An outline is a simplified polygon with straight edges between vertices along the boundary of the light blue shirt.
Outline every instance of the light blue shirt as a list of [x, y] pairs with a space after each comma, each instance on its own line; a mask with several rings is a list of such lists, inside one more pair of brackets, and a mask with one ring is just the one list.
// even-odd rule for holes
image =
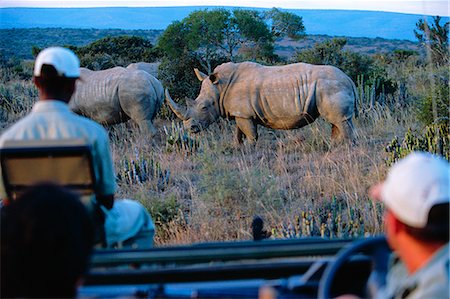
[[398, 258], [394, 263], [388, 273], [386, 287], [377, 294], [376, 298], [381, 299], [388, 299], [392, 298], [399, 299], [448, 299], [450, 295], [449, 291], [449, 243], [434, 254], [430, 261], [411, 275], [408, 274], [406, 267]]
[[[67, 104], [61, 101], [55, 100], [40, 100], [34, 104], [31, 113], [26, 116], [6, 130], [0, 137], [0, 148], [4, 147], [6, 140], [55, 140], [82, 139], [88, 144], [92, 146], [92, 154], [97, 183], [97, 189], [99, 193], [105, 195], [114, 194], [116, 186], [115, 183], [115, 177], [107, 132], [102, 126], [95, 122], [72, 112]], [[0, 197], [5, 199], [6, 195], [2, 178], [0, 181]]]

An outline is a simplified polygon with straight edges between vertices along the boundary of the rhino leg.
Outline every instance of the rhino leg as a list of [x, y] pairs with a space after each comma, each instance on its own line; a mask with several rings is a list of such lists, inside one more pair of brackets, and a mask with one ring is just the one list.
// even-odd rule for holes
[[155, 127], [151, 121], [147, 120], [143, 120], [144, 121], [140, 121], [138, 124], [140, 131], [151, 136], [155, 136], [157, 132], [157, 131]]
[[353, 142], [355, 137], [354, 127], [351, 119], [349, 119], [336, 124], [332, 124], [332, 131], [331, 135], [332, 139], [335, 139], [348, 140]]
[[333, 139], [337, 139], [339, 136], [339, 131], [338, 127], [333, 124], [332, 125], [331, 138]]
[[257, 133], [257, 128], [255, 123], [249, 119], [241, 118], [236, 117], [235, 119], [237, 127], [236, 134], [236, 140], [238, 144], [242, 144], [243, 142], [243, 138], [244, 134], [250, 144], [255, 144], [258, 138]]

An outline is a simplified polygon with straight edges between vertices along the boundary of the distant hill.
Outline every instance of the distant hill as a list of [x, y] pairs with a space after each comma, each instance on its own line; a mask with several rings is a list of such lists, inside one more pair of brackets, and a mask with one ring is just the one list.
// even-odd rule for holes
[[133, 30], [111, 29], [85, 29], [63, 28], [18, 28], [16, 29], [0, 29], [0, 56], [7, 60], [13, 57], [20, 59], [33, 59], [32, 52], [32, 47], [35, 46], [42, 49], [51, 46], [83, 46], [105, 37], [110, 36], [120, 36], [125, 35], [142, 37], [148, 40], [154, 45], [163, 31], [161, 30]]
[[[19, 29], [0, 29], [0, 57], [7, 60], [13, 57], [20, 59], [32, 59], [32, 46], [43, 48], [50, 46], [83, 46], [106, 36], [132, 35], [144, 38], [155, 44], [163, 31], [161, 30], [133, 30], [111, 29], [84, 29], [62, 28], [21, 28]], [[378, 38], [346, 37], [347, 41], [346, 49], [356, 52], [366, 54], [389, 52], [400, 49], [407, 50], [420, 51], [419, 47], [417, 42], [402, 40], [393, 40]], [[313, 47], [317, 43], [323, 42], [332, 38], [332, 37], [324, 35], [308, 35], [306, 38], [299, 41], [294, 41], [288, 38], [278, 39], [275, 46], [276, 52], [278, 55], [289, 58], [297, 51]]]
[[[83, 28], [137, 30], [135, 29], [149, 30], [153, 29], [163, 30], [175, 20], [181, 20], [193, 11], [207, 8], [212, 9], [217, 7], [150, 7], [140, 8], [112, 7], [106, 8], [0, 8], [0, 29], [15, 28]], [[415, 40], [413, 32], [416, 23], [422, 16], [418, 15], [384, 12], [337, 10], [287, 10], [302, 16], [307, 34], [336, 36], [380, 38], [405, 40]]]

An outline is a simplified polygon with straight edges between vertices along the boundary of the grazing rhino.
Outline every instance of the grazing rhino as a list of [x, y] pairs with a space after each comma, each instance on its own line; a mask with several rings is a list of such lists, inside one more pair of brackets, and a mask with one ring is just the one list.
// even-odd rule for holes
[[237, 126], [236, 135], [237, 142], [242, 143], [244, 134], [251, 144], [257, 141], [257, 124], [274, 129], [293, 129], [302, 127], [311, 123], [320, 115], [332, 124], [332, 137], [336, 137], [354, 140], [354, 129], [352, 121], [356, 100], [356, 89], [352, 80], [338, 68], [331, 66], [322, 66], [299, 63], [282, 66], [263, 66], [252, 62], [234, 63], [229, 62], [216, 67], [212, 74], [208, 76], [195, 69], [196, 76], [202, 82], [200, 94], [195, 101], [188, 102], [188, 108], [180, 107], [172, 99], [166, 89], [166, 101], [173, 112], [184, 121], [185, 128], [195, 133], [206, 127], [220, 117], [234, 118]]
[[131, 119], [137, 123], [141, 131], [146, 133], [155, 134], [156, 130], [152, 122], [159, 110], [164, 100], [164, 90], [161, 84], [156, 78], [144, 71], [138, 70], [128, 69], [121, 67], [115, 67], [110, 69], [99, 71], [94, 71], [84, 68], [80, 69], [81, 74], [76, 86], [76, 90], [69, 103], [70, 107], [75, 113], [83, 115], [103, 124], [115, 124], [127, 121]]

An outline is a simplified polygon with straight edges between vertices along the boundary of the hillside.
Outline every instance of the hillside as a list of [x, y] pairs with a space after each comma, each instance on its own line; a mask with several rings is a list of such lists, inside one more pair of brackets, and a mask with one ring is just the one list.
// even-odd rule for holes
[[[0, 8], [0, 28], [4, 29], [11, 28], [80, 28], [115, 29], [134, 30], [140, 29], [149, 30], [153, 29], [163, 30], [175, 20], [181, 20], [194, 10], [205, 9], [212, 9], [217, 7], [199, 7], [143, 7], [139, 8], [115, 7], [91, 8]], [[287, 10], [302, 17], [308, 35], [322, 35], [377, 38], [415, 40], [413, 30], [417, 21], [424, 16], [419, 15], [383, 12], [336, 10]]]
[[[162, 30], [131, 30], [109, 29], [78, 29], [56, 28], [34, 28], [30, 29], [0, 29], [0, 56], [7, 60], [13, 57], [20, 59], [32, 59], [32, 47], [35, 46], [42, 48], [55, 45], [65, 45], [82, 46], [106, 36], [133, 35], [145, 38], [155, 44]], [[347, 37], [348, 42], [346, 48], [353, 51], [366, 54], [370, 54], [388, 52], [399, 49], [412, 50], [418, 50], [418, 43], [404, 40], [391, 40], [379, 38], [363, 38]], [[276, 46], [276, 50], [277, 54], [285, 57], [290, 57], [295, 51], [311, 47], [332, 37], [324, 35], [308, 35], [306, 38], [299, 41], [293, 41], [289, 39], [282, 39], [277, 41]]]
[[52, 46], [63, 46], [67, 45], [78, 46], [82, 46], [107, 36], [132, 35], [142, 37], [149, 40], [154, 44], [163, 30], [132, 30], [110, 29], [80, 29], [58, 28], [39, 28], [23, 29], [0, 29], [0, 55], [7, 59], [14, 57], [21, 59], [32, 59], [32, 47], [35, 46], [41, 48]]

